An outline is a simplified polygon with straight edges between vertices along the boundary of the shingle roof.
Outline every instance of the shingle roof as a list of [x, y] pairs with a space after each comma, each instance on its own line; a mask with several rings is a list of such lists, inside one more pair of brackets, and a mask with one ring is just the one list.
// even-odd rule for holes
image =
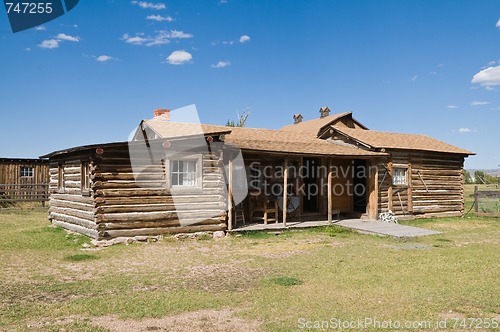
[[343, 113], [336, 114], [322, 118], [318, 118], [306, 121], [301, 122], [296, 124], [291, 124], [283, 127], [279, 130], [290, 132], [299, 132], [303, 134], [313, 135], [317, 136], [321, 129], [327, 126], [331, 123], [345, 116], [353, 114], [350, 112], [345, 112]]
[[383, 153], [372, 152], [353, 147], [337, 144], [320, 139], [313, 136], [307, 136], [300, 133], [275, 130], [208, 125], [187, 123], [169, 122], [162, 120], [145, 120], [144, 123], [152, 129], [162, 138], [185, 137], [197, 135], [226, 134], [226, 142], [231, 144], [236, 145], [242, 149], [266, 152], [291, 153], [315, 155], [363, 156], [386, 155]]
[[194, 136], [199, 135], [209, 135], [214, 134], [229, 133], [231, 130], [231, 128], [224, 126], [210, 125], [190, 123], [170, 122], [155, 118], [151, 120], [144, 120], [144, 124], [145, 123], [156, 133], [163, 138], [184, 137]]
[[320, 155], [355, 156], [374, 156], [378, 155], [382, 156], [387, 154], [368, 151], [354, 147], [336, 144], [332, 142], [317, 138], [304, 135], [300, 133], [282, 131], [280, 130], [272, 130], [252, 128], [232, 128], [232, 132], [226, 138], [226, 142], [238, 145], [241, 149], [262, 151], [265, 152], [295, 153], [299, 154]]
[[333, 129], [345, 135], [370, 146], [374, 148], [382, 148], [397, 149], [414, 150], [440, 152], [469, 155], [473, 155], [475, 153], [454, 146], [424, 135], [408, 134], [404, 134], [388, 132], [383, 132], [371, 130], [367, 130], [346, 128], [340, 128], [332, 126]]

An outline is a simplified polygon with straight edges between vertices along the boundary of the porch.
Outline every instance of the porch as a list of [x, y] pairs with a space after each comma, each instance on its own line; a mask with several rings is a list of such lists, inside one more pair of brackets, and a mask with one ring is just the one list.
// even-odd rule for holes
[[416, 227], [391, 223], [385, 223], [379, 220], [361, 219], [344, 219], [330, 223], [326, 220], [296, 221], [288, 221], [285, 226], [283, 222], [263, 224], [259, 223], [246, 225], [235, 229], [231, 232], [258, 231], [277, 231], [289, 229], [297, 229], [313, 227], [318, 227], [332, 225], [336, 225], [355, 230], [362, 233], [390, 236], [401, 238], [406, 237], [417, 237], [437, 234], [441, 234], [442, 232]]

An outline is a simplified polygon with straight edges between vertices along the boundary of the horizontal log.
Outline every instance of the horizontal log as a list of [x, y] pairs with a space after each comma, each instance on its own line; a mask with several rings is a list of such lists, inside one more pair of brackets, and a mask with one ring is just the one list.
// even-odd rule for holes
[[432, 213], [416, 214], [418, 213], [414, 212], [414, 217], [419, 218], [432, 218], [451, 217], [458, 217], [463, 215], [463, 211], [448, 211], [446, 212]]
[[80, 187], [74, 188], [66, 187], [61, 191], [65, 193], [65, 194], [77, 196], [82, 194], [82, 191]]
[[117, 190], [110, 189], [106, 190], [95, 190], [95, 196], [110, 197], [124, 197], [145, 196], [163, 196], [170, 195], [170, 190], [166, 189], [129, 189]]
[[418, 169], [412, 168], [412, 177], [418, 177], [418, 174], [423, 177], [428, 176], [438, 175], [447, 176], [460, 176], [464, 173], [462, 169], [453, 170], [447, 169], [438, 169], [440, 170], [432, 169]]
[[143, 228], [178, 227], [182, 226], [201, 225], [216, 225], [221, 223], [221, 220], [218, 218], [213, 218], [209, 219], [202, 219], [182, 220], [182, 225], [179, 220], [167, 221], [151, 221], [147, 222], [141, 221], [136, 222], [104, 223], [98, 223], [98, 230], [136, 229]]
[[145, 173], [113, 173], [107, 172], [109, 173], [94, 173], [91, 177], [91, 179], [96, 181], [121, 180], [133, 181], [140, 180], [156, 180], [160, 181], [165, 178], [163, 172]]
[[81, 169], [80, 165], [77, 167], [69, 167], [65, 165], [64, 168], [64, 172], [65, 176], [74, 174], [78, 174], [77, 175], [81, 173]]
[[222, 201], [216, 201], [214, 202], [209, 202], [177, 203], [163, 204], [139, 204], [117, 205], [100, 206], [94, 209], [95, 212], [100, 214], [105, 213], [117, 213], [140, 212], [155, 212], [178, 211], [187, 211], [195, 209], [205, 209], [209, 210], [214, 209], [225, 209], [225, 203]]
[[413, 200], [413, 206], [420, 206], [439, 205], [451, 205], [455, 204], [460, 205], [462, 202], [462, 200], [429, 200], [421, 201]]
[[128, 237], [144, 235], [144, 236], [149, 235], [169, 234], [182, 233], [207, 232], [213, 232], [227, 229], [225, 223], [221, 223], [216, 225], [183, 226], [177, 227], [153, 228], [145, 228], [125, 230], [111, 230], [102, 232], [104, 237], [108, 237], [112, 238], [117, 237]]
[[97, 229], [97, 225], [95, 222], [85, 219], [77, 217], [67, 215], [55, 212], [51, 212], [49, 215], [49, 219], [54, 220], [64, 221], [64, 222], [76, 225], [87, 228], [88, 229]]
[[72, 195], [65, 193], [55, 193], [51, 194], [51, 199], [58, 199], [56, 200], [75, 202], [92, 204], [94, 200], [90, 197], [84, 196], [82, 196], [80, 192], [78, 195]]
[[96, 190], [103, 189], [117, 189], [148, 188], [161, 188], [166, 186], [166, 182], [162, 180], [160, 181], [156, 180], [150, 181], [133, 181], [126, 180], [122, 181], [97, 181], [92, 183], [92, 189]]
[[165, 196], [136, 196], [131, 198], [119, 197], [95, 197], [95, 206], [116, 205], [145, 204], [171, 204], [175, 202], [176, 204], [181, 203], [189, 203], [194, 201], [199, 203], [208, 202], [225, 202], [225, 196], [219, 194], [215, 195], [199, 194], [200, 195], [185, 194], [187, 195]]
[[51, 221], [53, 225], [57, 226], [76, 232], [90, 237], [96, 239], [99, 237], [99, 233], [97, 230], [91, 229], [77, 225], [70, 223], [65, 222], [60, 220], [55, 220], [55, 219]]
[[77, 210], [79, 209], [64, 207], [50, 206], [49, 211], [49, 213], [53, 213], [52, 212], [70, 216], [78, 217], [79, 218], [88, 220], [94, 222], [94, 218], [95, 214], [91, 211]]
[[69, 201], [63, 200], [51, 199], [50, 201], [50, 205], [51, 207], [70, 208], [76, 209], [78, 210], [92, 212], [94, 208], [93, 204], [77, 202], [75, 201]]
[[70, 188], [77, 189], [81, 188], [81, 182], [79, 181], [65, 181], [64, 183], [64, 187], [66, 188]]
[[420, 207], [414, 206], [413, 209], [414, 213], [438, 213], [450, 211], [458, 211], [462, 210], [462, 205], [433, 205], [435, 206], [430, 206]]
[[171, 219], [177, 219], [208, 218], [212, 218], [217, 217], [221, 218], [224, 214], [224, 212], [220, 210], [195, 210], [191, 211], [179, 211], [163, 212], [165, 211], [157, 212], [140, 212], [120, 213], [116, 213], [96, 214], [96, 223], [105, 222], [116, 222], [139, 221], [159, 221]]

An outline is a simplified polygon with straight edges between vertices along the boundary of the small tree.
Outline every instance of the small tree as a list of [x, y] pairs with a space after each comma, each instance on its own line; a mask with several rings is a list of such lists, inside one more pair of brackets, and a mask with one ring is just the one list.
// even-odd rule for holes
[[249, 108], [248, 108], [244, 110], [240, 116], [239, 112], [238, 115], [237, 113], [238, 119], [236, 123], [234, 120], [227, 120], [226, 126], [233, 127], [244, 127], [246, 124], [247, 119], [250, 114], [250, 112]]
[[482, 171], [475, 171], [474, 175], [476, 184], [491, 184], [496, 183], [496, 179], [492, 176]]
[[464, 178], [465, 184], [472, 184], [475, 182], [472, 179], [470, 172], [469, 172], [466, 170], [464, 170]]

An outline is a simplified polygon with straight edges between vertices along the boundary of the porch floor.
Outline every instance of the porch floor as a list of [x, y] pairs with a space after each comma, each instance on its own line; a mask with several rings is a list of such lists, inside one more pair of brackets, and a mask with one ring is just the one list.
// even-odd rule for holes
[[[411, 226], [402, 225], [398, 224], [386, 223], [377, 220], [361, 219], [342, 219], [344, 220], [334, 221], [332, 224], [356, 230], [363, 233], [377, 234], [398, 237], [413, 237], [424, 236], [443, 233], [437, 231]], [[248, 225], [234, 229], [233, 232], [246, 231], [268, 230], [269, 231], [276, 230], [293, 229], [324, 226], [328, 226], [328, 222], [324, 220], [317, 221], [288, 221], [286, 228], [282, 222], [278, 223], [271, 222], [266, 225], [261, 223]]]

